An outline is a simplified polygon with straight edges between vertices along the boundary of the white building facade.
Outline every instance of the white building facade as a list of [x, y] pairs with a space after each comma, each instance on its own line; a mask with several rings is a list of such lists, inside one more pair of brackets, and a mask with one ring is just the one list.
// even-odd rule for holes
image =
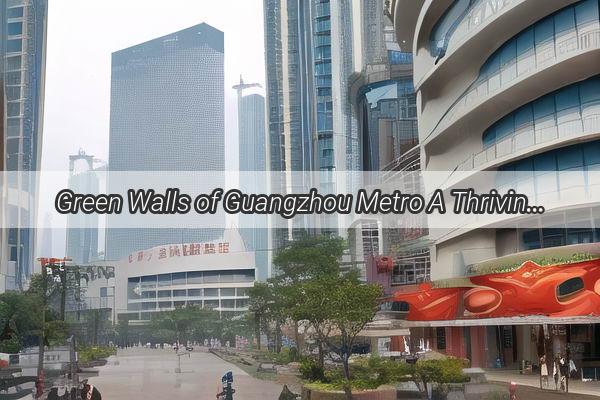
[[[528, 185], [532, 201], [542, 205], [553, 196], [562, 199], [561, 209], [549, 209], [541, 216], [523, 216], [520, 221], [512, 221], [502, 228], [474, 228], [440, 232], [430, 229], [431, 279], [465, 278], [480, 265], [502, 264], [512, 259], [552, 258], [589, 251], [600, 238], [600, 210], [594, 173], [600, 168], [600, 17], [598, 0], [396, 0], [389, 3], [397, 40], [413, 52], [422, 171], [446, 171], [449, 177], [459, 171], [498, 171], [513, 177], [505, 186], [518, 189]], [[461, 356], [468, 356], [477, 366], [514, 365], [523, 361], [537, 362], [536, 344], [531, 340], [538, 328], [508, 319], [502, 324], [474, 326], [464, 323], [448, 327], [438, 326], [420, 333], [443, 350]], [[566, 348], [585, 349], [580, 355], [573, 350], [572, 357], [600, 359], [599, 325], [587, 320], [576, 322], [563, 321], [552, 340], [554, 353], [565, 354]], [[569, 179], [563, 179], [566, 171], [575, 173]], [[574, 199], [573, 203], [564, 203], [567, 194]]]
[[90, 280], [85, 292], [87, 308], [112, 308], [117, 320], [125, 318], [131, 321], [149, 321], [155, 313], [189, 305], [195, 305], [225, 313], [240, 313], [248, 310], [248, 289], [253, 286], [255, 279], [255, 261], [254, 252], [246, 250], [243, 240], [236, 230], [226, 230], [222, 238], [217, 240], [203, 243], [190, 243], [163, 245], [134, 253], [111, 265], [114, 269], [114, 277], [100, 276], [96, 279]]

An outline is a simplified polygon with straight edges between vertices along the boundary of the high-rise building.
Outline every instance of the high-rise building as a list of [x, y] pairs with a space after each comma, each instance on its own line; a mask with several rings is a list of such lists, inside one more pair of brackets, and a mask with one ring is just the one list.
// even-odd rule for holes
[[[404, 192], [419, 192], [417, 175], [420, 168], [420, 151], [418, 139], [417, 104], [413, 80], [412, 54], [404, 43], [400, 46], [396, 40], [391, 19], [383, 0], [364, 0], [361, 5], [359, 12], [362, 29], [359, 35], [355, 35], [356, 46], [361, 49], [360, 72], [353, 81], [351, 91], [357, 117], [361, 142], [361, 160], [364, 171], [378, 171], [377, 182], [385, 184], [391, 183]], [[364, 258], [367, 280], [380, 283], [387, 297], [405, 289], [407, 285], [412, 285], [429, 280], [430, 274], [429, 246], [426, 229], [407, 228], [392, 225], [391, 221], [382, 222], [365, 220], [354, 235], [356, 250], [356, 259]], [[397, 346], [405, 341], [400, 337], [406, 331], [388, 308], [394, 304], [384, 303], [372, 324], [368, 327], [373, 336], [372, 347], [378, 347], [379, 342], [389, 340], [391, 351], [403, 350]], [[379, 264], [382, 257], [389, 257], [390, 266], [384, 269]]]
[[[47, 16], [47, 0], [5, 0], [0, 3], [0, 55], [2, 59], [0, 66], [0, 88], [3, 113], [0, 119], [0, 170], [9, 171], [39, 171], [41, 155]], [[32, 273], [34, 260], [35, 230], [20, 227], [36, 219], [36, 206], [35, 197], [38, 183], [32, 174], [8, 174], [8, 181], [3, 184], [0, 204], [4, 205], [0, 212], [0, 218], [4, 220], [3, 226], [8, 227], [0, 231], [0, 292], [9, 289], [21, 288], [23, 284]]]
[[[115, 52], [112, 57], [109, 171], [224, 171], [224, 34], [208, 24], [203, 23], [198, 25]], [[213, 229], [111, 229], [109, 218], [106, 248], [107, 260], [119, 259], [135, 251], [167, 243], [181, 243], [185, 241], [206, 241], [219, 237], [223, 230]], [[214, 185], [221, 186], [225, 183], [215, 177]]]
[[[398, 43], [406, 43], [414, 58], [414, 85], [417, 92], [419, 133], [422, 169], [426, 171], [444, 171], [459, 184], [466, 183], [464, 170], [472, 176], [483, 171], [496, 172], [499, 192], [511, 187], [528, 195], [531, 201], [547, 206], [543, 215], [524, 215], [501, 218], [502, 223], [485, 228], [469, 225], [431, 231], [431, 280], [445, 283], [447, 297], [459, 293], [458, 307], [465, 307], [464, 314], [450, 312], [433, 324], [422, 316], [417, 319], [420, 327], [411, 331], [412, 339], [431, 344], [431, 348], [456, 356], [470, 358], [472, 366], [515, 368], [523, 362], [539, 362], [541, 355], [551, 361], [557, 355], [570, 357], [583, 377], [598, 377], [582, 360], [600, 358], [600, 326], [596, 317], [598, 309], [590, 311], [576, 306], [585, 295], [589, 305], [597, 304], [598, 282], [585, 283], [581, 260], [600, 255], [600, 209], [597, 205], [597, 171], [600, 164], [600, 68], [600, 17], [598, 0], [560, 1], [498, 1], [494, 0], [450, 1], [397, 0], [390, 3]], [[475, 309], [471, 296], [478, 290], [490, 296]], [[563, 313], [550, 312], [547, 307], [569, 305]], [[478, 280], [483, 281], [472, 292], [467, 285]], [[505, 282], [504, 290], [496, 291], [494, 282]], [[558, 271], [541, 267], [548, 264], [561, 266]], [[519, 307], [506, 308], [506, 301], [514, 301]], [[436, 291], [428, 288], [430, 298], [435, 299]], [[542, 307], [535, 307], [535, 301], [541, 297]]]
[[[313, 120], [312, 61], [311, 30], [305, 28], [310, 27], [310, 0], [263, 0], [265, 47], [267, 135], [267, 169], [273, 172], [270, 184], [272, 192], [288, 193], [294, 191], [304, 191], [311, 186], [311, 182], [306, 182], [303, 175], [288, 172], [312, 171], [313, 167]], [[270, 230], [270, 248], [276, 249], [292, 238], [295, 231], [306, 231], [308, 224], [305, 218], [296, 218], [287, 227]]]
[[[360, 144], [356, 121], [352, 113], [352, 106], [348, 101], [350, 78], [354, 72], [352, 7], [349, 1], [331, 2], [327, 0], [264, 0], [266, 69], [267, 85], [267, 118], [269, 145], [268, 164], [272, 171], [292, 172], [286, 175], [274, 175], [278, 181], [271, 184], [274, 189], [280, 187], [284, 192], [305, 191], [316, 185], [321, 192], [333, 192], [347, 189], [354, 181], [335, 182], [334, 173], [338, 171], [360, 170]], [[337, 228], [343, 224], [337, 220], [339, 216], [297, 217], [285, 232], [276, 232], [273, 247], [277, 247], [300, 231], [316, 232], [320, 225], [320, 231], [346, 235]], [[312, 182], [314, 175], [298, 173], [303, 171], [319, 171], [319, 184]]]
[[[315, 111], [314, 135], [316, 142], [313, 169], [321, 171], [361, 171], [360, 146], [357, 122], [352, 112], [352, 102], [348, 101], [351, 77], [355, 71], [353, 39], [354, 24], [351, 1], [312, 0], [311, 5], [312, 25], [306, 28], [311, 34], [313, 49], [312, 71], [314, 78], [314, 103], [312, 107]], [[320, 182], [333, 188], [341, 182], [327, 181], [322, 173]]]
[[[97, 214], [92, 214], [79, 213], [67, 215], [67, 227], [66, 254], [75, 264], [79, 265], [92, 262], [98, 260], [98, 240], [99, 218]], [[74, 193], [85, 193], [96, 194], [100, 193], [100, 179], [94, 167], [94, 156], [86, 154], [82, 149], [78, 154], [69, 156], [69, 181], [68, 186]]]
[[[265, 146], [266, 133], [265, 120], [265, 99], [261, 94], [253, 93], [244, 95], [243, 90], [261, 86], [255, 83], [251, 84], [245, 83], [240, 76], [240, 83], [232, 88], [237, 89], [238, 109], [239, 156], [239, 170], [241, 174], [239, 188], [244, 193], [265, 193], [268, 188], [261, 172], [266, 171], [266, 158], [267, 152]], [[267, 215], [247, 215], [243, 214], [239, 216], [240, 222], [240, 233], [247, 248], [254, 251], [256, 270], [256, 276], [258, 280], [264, 280], [271, 276], [268, 265], [269, 255], [267, 220]]]
[[311, 99], [312, 95], [311, 62], [310, 30], [305, 29], [310, 23], [310, 0], [291, 1], [283, 0], [264, 0], [266, 85], [267, 99], [268, 155], [269, 169], [273, 171], [300, 171], [311, 170], [312, 150], [312, 126]]

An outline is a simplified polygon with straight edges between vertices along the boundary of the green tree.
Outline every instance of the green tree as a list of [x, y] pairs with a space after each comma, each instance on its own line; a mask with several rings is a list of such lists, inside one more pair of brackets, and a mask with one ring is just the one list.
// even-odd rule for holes
[[[20, 351], [25, 346], [37, 345], [40, 337], [43, 333], [42, 340], [45, 345], [53, 345], [63, 343], [67, 336], [68, 328], [67, 324], [60, 320], [58, 313], [48, 305], [44, 303], [42, 295], [41, 275], [33, 275], [29, 290], [22, 292], [11, 291], [0, 294], [0, 351], [4, 352], [13, 353]], [[45, 318], [42, 318], [42, 310], [45, 310]]]
[[[340, 261], [347, 244], [342, 238], [331, 235], [318, 235], [314, 236], [304, 235], [293, 241], [279, 251], [273, 262], [276, 267], [276, 276], [269, 281], [273, 288], [274, 295], [277, 300], [275, 307], [277, 314], [281, 320], [291, 320], [294, 324], [295, 338], [299, 351], [301, 347], [299, 331], [299, 320], [294, 316], [297, 314], [296, 309], [303, 301], [302, 293], [297, 290], [301, 284], [323, 277], [336, 277], [340, 275]], [[323, 363], [322, 343], [318, 341], [320, 362]]]
[[24, 292], [16, 292], [11, 291], [0, 294], [0, 328], [2, 332], [0, 336], [0, 351], [8, 353], [16, 353], [20, 351], [23, 345], [32, 344], [36, 341], [35, 335], [39, 334], [41, 321], [38, 312], [39, 302], [33, 297]]
[[254, 286], [248, 289], [249, 301], [249, 310], [252, 314], [254, 318], [253, 324], [254, 328], [254, 332], [257, 342], [258, 349], [262, 348], [261, 347], [260, 339], [262, 330], [268, 335], [268, 321], [272, 313], [272, 309], [275, 299], [274, 293], [272, 287], [269, 283], [259, 282], [255, 282]]
[[272, 280], [280, 285], [290, 284], [294, 284], [314, 279], [320, 276], [329, 275], [338, 275], [340, 271], [339, 264], [341, 258], [346, 247], [345, 241], [340, 237], [328, 235], [320, 235], [314, 236], [304, 235], [290, 243], [279, 251], [272, 262], [277, 268], [276, 276]]
[[344, 276], [325, 276], [305, 282], [298, 288], [298, 292], [302, 294], [304, 301], [295, 308], [295, 318], [309, 320], [320, 341], [326, 344], [329, 350], [339, 355], [342, 363], [345, 382], [344, 388], [347, 398], [351, 399], [351, 393], [349, 361], [357, 337], [367, 323], [371, 321], [377, 310], [379, 299], [383, 293], [381, 286], [377, 284], [365, 284], [359, 281], [357, 273], [351, 273]]

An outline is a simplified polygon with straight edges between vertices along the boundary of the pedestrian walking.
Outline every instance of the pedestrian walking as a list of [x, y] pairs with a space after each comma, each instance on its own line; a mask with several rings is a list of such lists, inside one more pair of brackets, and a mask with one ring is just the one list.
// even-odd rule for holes
[[540, 373], [541, 377], [540, 384], [540, 388], [547, 388], [549, 384], [548, 379], [548, 369], [546, 361], [546, 357], [544, 354], [540, 359]]

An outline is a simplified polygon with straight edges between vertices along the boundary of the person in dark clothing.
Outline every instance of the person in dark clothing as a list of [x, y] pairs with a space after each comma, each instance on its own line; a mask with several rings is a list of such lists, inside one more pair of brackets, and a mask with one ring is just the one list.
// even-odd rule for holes
[[101, 400], [102, 398], [101, 394], [100, 393], [97, 388], [92, 385], [86, 383], [81, 391], [81, 399], [84, 400]]

